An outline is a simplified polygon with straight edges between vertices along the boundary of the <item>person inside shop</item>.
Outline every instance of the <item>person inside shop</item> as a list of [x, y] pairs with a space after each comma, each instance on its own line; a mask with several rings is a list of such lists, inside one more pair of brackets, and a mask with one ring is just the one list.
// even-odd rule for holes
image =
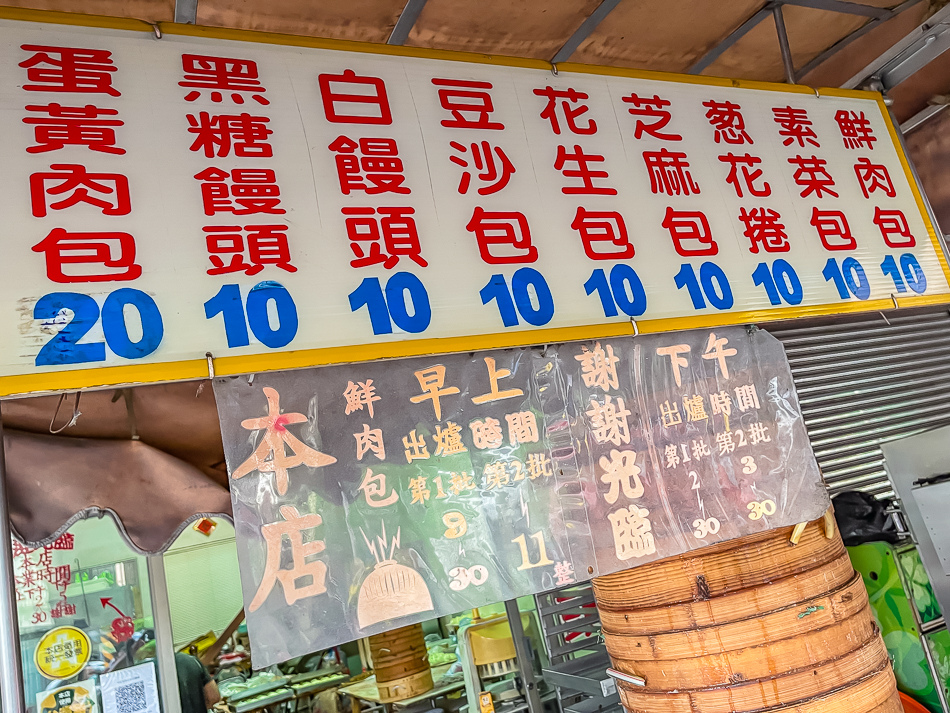
[[204, 713], [221, 700], [220, 694], [216, 683], [211, 677], [204, 666], [195, 656], [181, 652], [176, 652], [175, 657], [182, 713]]

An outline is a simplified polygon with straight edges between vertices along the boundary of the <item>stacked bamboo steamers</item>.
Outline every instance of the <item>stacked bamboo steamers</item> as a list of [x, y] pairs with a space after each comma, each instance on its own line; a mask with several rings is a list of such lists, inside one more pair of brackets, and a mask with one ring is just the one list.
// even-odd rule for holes
[[757, 534], [592, 580], [607, 649], [616, 670], [629, 680], [617, 680], [622, 704], [632, 713], [717, 713], [783, 711], [802, 713], [902, 713], [889, 658], [869, 606], [867, 591], [854, 569], [831, 517], [807, 525], [795, 546], [790, 542], [791, 528]]
[[369, 637], [370, 650], [375, 670], [379, 697], [384, 702], [398, 701], [422, 694], [432, 689], [433, 683], [422, 624], [418, 623]]

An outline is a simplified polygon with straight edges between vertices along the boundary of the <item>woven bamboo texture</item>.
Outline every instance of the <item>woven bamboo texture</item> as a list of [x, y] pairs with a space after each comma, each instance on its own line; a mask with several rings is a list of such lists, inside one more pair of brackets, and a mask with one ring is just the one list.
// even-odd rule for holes
[[381, 699], [388, 702], [412, 697], [424, 693], [434, 687], [421, 623], [415, 624], [369, 637], [370, 650], [376, 675], [377, 686]]
[[762, 533], [592, 580], [607, 649], [615, 669], [645, 679], [644, 687], [618, 681], [622, 704], [632, 713], [740, 713], [788, 711], [798, 713], [899, 713], [901, 709], [889, 660], [870, 608], [863, 582], [853, 570], [837, 530], [828, 537], [821, 522], [809, 523], [795, 547], [789, 542], [790, 528]]

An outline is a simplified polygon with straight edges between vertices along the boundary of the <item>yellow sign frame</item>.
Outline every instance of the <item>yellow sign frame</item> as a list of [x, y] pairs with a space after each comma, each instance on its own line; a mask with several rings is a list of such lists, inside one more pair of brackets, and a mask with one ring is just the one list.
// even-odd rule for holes
[[[69, 391], [126, 384], [182, 381], [221, 376], [432, 354], [513, 347], [576, 340], [597, 339], [678, 330], [894, 309], [897, 300], [874, 300], [771, 310], [760, 310], [637, 321], [597, 324], [581, 326], [366, 344], [261, 354], [185, 360], [137, 365], [98, 367], [0, 377], [0, 396], [42, 392]], [[546, 61], [464, 52], [426, 49], [162, 22], [153, 24], [139, 20], [0, 7], [0, 19], [184, 36], [432, 59], [549, 70], [552, 65]], [[875, 100], [881, 112], [946, 279], [950, 282], [950, 266], [901, 142], [900, 136], [881, 93], [834, 88], [815, 89], [808, 86], [566, 63], [560, 63], [559, 70], [584, 74], [614, 76], [711, 86], [744, 88], [795, 94], [814, 94]], [[900, 308], [950, 303], [950, 294], [901, 298]]]
[[[38, 642], [33, 655], [34, 664], [38, 672], [47, 679], [54, 680], [65, 680], [73, 677], [83, 670], [89, 662], [91, 655], [91, 640], [84, 630], [72, 626], [60, 626], [50, 630], [43, 635]], [[66, 631], [74, 633], [73, 640], [81, 638], [84, 643], [84, 651], [81, 663], [77, 662], [74, 667], [69, 668], [67, 673], [55, 674], [47, 670], [39, 659], [39, 653], [44, 644], [50, 642], [55, 635]]]

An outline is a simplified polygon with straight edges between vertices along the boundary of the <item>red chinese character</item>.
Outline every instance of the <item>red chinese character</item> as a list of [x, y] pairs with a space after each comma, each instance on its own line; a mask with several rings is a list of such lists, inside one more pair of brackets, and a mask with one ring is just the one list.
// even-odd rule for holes
[[411, 192], [409, 187], [402, 185], [405, 180], [403, 162], [399, 157], [396, 140], [386, 138], [362, 138], [357, 142], [345, 136], [340, 136], [328, 146], [329, 150], [341, 154], [336, 157], [336, 164], [341, 190], [346, 196], [355, 190], [361, 190], [369, 194], [377, 194], [387, 192], [406, 194]]
[[[76, 164], [52, 164], [49, 172], [40, 172], [30, 175], [30, 185], [33, 216], [45, 218], [48, 210], [61, 210], [80, 203], [86, 203], [101, 209], [102, 215], [126, 215], [130, 213], [130, 196], [128, 178], [122, 174], [108, 173], [88, 173], [84, 166]], [[52, 198], [61, 197], [60, 200], [47, 204], [47, 195]], [[48, 187], [47, 182], [58, 182]]]
[[[682, 135], [661, 132], [671, 121], [671, 113], [664, 108], [671, 105], [670, 101], [662, 99], [656, 94], [651, 98], [641, 97], [634, 93], [627, 97], [623, 97], [623, 101], [632, 105], [627, 111], [632, 115], [638, 117], [636, 121], [634, 137], [639, 140], [644, 133], [658, 139], [676, 141], [682, 140]], [[641, 118], [654, 119], [652, 122], [646, 123]]]
[[14, 539], [12, 539], [11, 542], [12, 554], [13, 558], [28, 555], [34, 551], [33, 549], [27, 547], [21, 543]]
[[716, 143], [724, 142], [730, 144], [754, 143], [746, 130], [743, 116], [740, 112], [741, 106], [729, 101], [720, 102], [710, 100], [702, 103], [707, 109], [706, 117], [715, 130], [714, 139]]
[[[730, 165], [730, 171], [725, 181], [733, 186], [739, 198], [743, 197], [743, 183], [747, 191], [753, 196], [763, 197], [771, 195], [771, 188], [769, 183], [764, 181], [760, 188], [755, 186], [755, 181], [762, 177], [763, 171], [757, 168], [753, 169], [755, 165], [760, 164], [763, 160], [748, 153], [741, 156], [737, 156], [731, 153], [717, 157], [720, 161]], [[740, 184], [740, 170], [742, 179]]]
[[856, 241], [851, 232], [848, 222], [844, 213], [840, 211], [827, 210], [821, 211], [816, 206], [813, 210], [810, 222], [816, 229], [823, 245], [828, 250], [854, 250], [857, 246]]
[[855, 149], [866, 145], [867, 150], [873, 149], [872, 143], [877, 140], [873, 135], [870, 123], [863, 112], [840, 110], [834, 115], [846, 148]]
[[453, 118], [440, 121], [443, 126], [451, 128], [469, 128], [495, 130], [503, 130], [503, 123], [490, 121], [490, 115], [494, 109], [491, 96], [488, 91], [493, 88], [491, 82], [447, 79], [431, 79], [432, 83], [440, 88], [438, 94], [442, 108], [450, 112]]
[[854, 170], [865, 198], [869, 198], [870, 194], [880, 189], [889, 197], [896, 197], [896, 191], [885, 166], [878, 164], [872, 164], [868, 158], [860, 158], [854, 166]]
[[76, 613], [76, 605], [67, 603], [64, 601], [59, 601], [51, 609], [50, 614], [53, 619], [61, 618], [65, 616], [74, 616]]
[[[620, 213], [613, 211], [589, 211], [580, 206], [570, 227], [580, 234], [586, 255], [592, 260], [616, 260], [633, 258], [635, 252], [634, 246], [629, 240], [624, 220]], [[600, 253], [596, 246], [601, 246], [606, 250]]]
[[[47, 276], [53, 282], [66, 283], [121, 281], [134, 280], [141, 276], [142, 267], [135, 263], [136, 249], [133, 236], [123, 232], [93, 232], [73, 233], [61, 228], [55, 228], [39, 243], [32, 247], [33, 252], [45, 252]], [[97, 266], [100, 270], [94, 270], [91, 266]], [[69, 266], [76, 266], [75, 271]]]
[[46, 568], [52, 567], [52, 558], [51, 549], [44, 547], [43, 549], [38, 551], [35, 564], [39, 567]]
[[34, 126], [35, 146], [27, 147], [26, 152], [37, 153], [61, 149], [68, 145], [86, 146], [90, 150], [113, 154], [125, 154], [127, 150], [115, 146], [116, 139], [114, 127], [123, 125], [123, 121], [116, 119], [100, 119], [99, 116], [114, 116], [119, 113], [115, 109], [100, 109], [92, 105], [81, 107], [64, 107], [56, 102], [45, 106], [31, 105], [25, 108], [30, 111], [47, 113], [49, 118], [30, 117], [24, 118], [23, 122]]
[[117, 97], [121, 93], [112, 86], [112, 73], [116, 71], [110, 51], [104, 50], [34, 45], [21, 45], [21, 49], [35, 54], [17, 65], [27, 69], [27, 79], [37, 84], [24, 84], [23, 89], [29, 91], [91, 93], [102, 93]]
[[352, 267], [363, 267], [381, 264], [387, 269], [393, 269], [402, 257], [406, 257], [422, 267], [427, 267], [428, 263], [421, 255], [420, 240], [415, 222], [411, 216], [415, 211], [410, 207], [354, 207], [341, 209], [345, 219], [345, 225], [351, 248], [356, 258], [350, 262]]
[[61, 565], [47, 569], [46, 577], [47, 581], [54, 587], [61, 596], [64, 596], [65, 589], [72, 579], [71, 565]]
[[[617, 190], [609, 187], [599, 187], [594, 185], [593, 180], [599, 178], [609, 178], [607, 171], [592, 169], [588, 164], [604, 162], [604, 156], [595, 154], [584, 154], [581, 146], [575, 144], [573, 153], [568, 153], [566, 147], [559, 145], [554, 165], [555, 169], [561, 171], [566, 178], [580, 178], [583, 185], [562, 187], [562, 193], [568, 194], [609, 195], [617, 195]], [[567, 163], [576, 164], [577, 168], [564, 168]]]
[[[898, 210], [886, 210], [876, 207], [873, 222], [879, 227], [886, 246], [893, 248], [910, 248], [916, 245], [916, 238], [911, 234], [907, 220], [902, 211]], [[896, 241], [893, 239], [896, 234], [900, 239]]]
[[772, 108], [773, 120], [780, 126], [779, 135], [784, 137], [783, 145], [788, 146], [795, 142], [801, 147], [805, 146], [805, 141], [816, 147], [820, 147], [817, 136], [812, 127], [813, 123], [808, 117], [806, 110], [788, 106]]
[[[238, 104], [244, 104], [244, 96], [240, 92], [249, 92], [254, 100], [263, 105], [268, 105], [270, 101], [261, 95], [267, 90], [260, 83], [256, 62], [249, 60], [189, 54], [182, 54], [182, 64], [185, 75], [184, 81], [179, 82], [179, 86], [212, 90], [210, 95], [213, 102], [222, 102], [224, 92], [231, 92], [231, 100]], [[201, 96], [201, 91], [191, 91], [185, 97], [185, 101], [194, 101]]]
[[[499, 192], [508, 185], [511, 177], [516, 171], [510, 160], [500, 147], [493, 147], [486, 141], [474, 142], [467, 146], [459, 142], [451, 141], [450, 146], [459, 153], [464, 154], [470, 150], [472, 158], [471, 170], [463, 170], [457, 192], [464, 195], [468, 192], [474, 171], [479, 171], [475, 175], [484, 185], [478, 188], [477, 192], [481, 195], [487, 195]], [[451, 156], [449, 160], [464, 169], [470, 169], [470, 164], [465, 159], [459, 156]]]
[[[480, 207], [476, 207], [466, 229], [475, 234], [480, 254], [483, 261], [490, 264], [533, 263], [539, 258], [537, 248], [531, 244], [531, 236], [527, 220], [522, 213], [513, 211], [485, 211]], [[492, 246], [506, 246], [512, 250], [497, 255], [492, 253]]]
[[814, 156], [806, 158], [799, 155], [788, 159], [788, 163], [799, 166], [793, 175], [794, 182], [803, 188], [800, 197], [806, 197], [814, 192], [817, 198], [823, 197], [823, 193], [827, 193], [832, 196], [838, 197], [837, 193], [829, 188], [836, 184], [826, 169], [827, 161]]
[[53, 550], [74, 550], [74, 535], [70, 533], [64, 533], [55, 540], [49, 547]]
[[[207, 270], [207, 274], [212, 275], [226, 274], [243, 271], [246, 275], [251, 276], [259, 273], [268, 265], [273, 265], [288, 272], [296, 272], [297, 268], [291, 264], [291, 258], [286, 230], [287, 225], [249, 225], [242, 228], [246, 234], [246, 242], [240, 226], [207, 226], [202, 229], [206, 234], [206, 245], [213, 268]], [[230, 256], [230, 262], [226, 264], [221, 256]], [[247, 254], [245, 260], [245, 241]]]
[[699, 194], [700, 188], [693, 180], [689, 169], [689, 164], [686, 160], [686, 152], [672, 152], [664, 148], [658, 151], [643, 151], [643, 158], [649, 174], [651, 185], [651, 189], [654, 194], [663, 193], [670, 195], [682, 195]]
[[596, 122], [592, 119], [588, 119], [586, 126], [578, 126], [576, 119], [589, 111], [586, 101], [590, 96], [586, 93], [580, 92], [571, 88], [566, 90], [556, 90], [549, 86], [543, 89], [534, 89], [535, 95], [547, 98], [547, 104], [540, 114], [540, 118], [550, 120], [553, 132], [557, 135], [561, 134], [560, 124], [558, 120], [558, 108], [563, 116], [569, 130], [573, 133], [579, 135], [588, 135], [595, 134], [597, 130]]
[[273, 149], [267, 141], [269, 136], [274, 132], [265, 125], [270, 121], [267, 117], [255, 116], [245, 113], [238, 115], [211, 115], [207, 112], [200, 112], [197, 118], [190, 114], [186, 115], [189, 125], [188, 132], [194, 134], [196, 138], [190, 147], [190, 151], [203, 151], [208, 158], [229, 156], [233, 146], [235, 156], [244, 157], [273, 157]]
[[[324, 74], [319, 75], [318, 80], [327, 121], [334, 123], [344, 123], [386, 125], [392, 124], [392, 116], [384, 81], [378, 78], [358, 76], [352, 70], [346, 69], [342, 75]], [[346, 93], [346, 87], [334, 88], [339, 85], [353, 85], [352, 93]]]
[[[662, 224], [670, 233], [676, 252], [680, 255], [686, 257], [691, 256], [714, 255], [718, 254], [718, 245], [713, 239], [708, 221], [704, 213], [697, 211], [676, 211], [672, 207], [668, 207]], [[699, 245], [691, 248], [685, 241], [697, 241]]]
[[790, 250], [790, 246], [784, 224], [780, 222], [781, 216], [777, 211], [767, 208], [754, 208], [748, 212], [745, 208], [740, 208], [739, 218], [745, 226], [744, 236], [749, 238], [751, 244], [750, 252], [759, 253], [759, 244], [767, 252], [786, 252]]
[[201, 193], [205, 214], [210, 216], [220, 212], [229, 212], [235, 215], [262, 214], [283, 214], [287, 212], [280, 206], [280, 190], [277, 184], [275, 171], [271, 169], [234, 169], [229, 172], [215, 167], [209, 167], [193, 177], [201, 182]]

